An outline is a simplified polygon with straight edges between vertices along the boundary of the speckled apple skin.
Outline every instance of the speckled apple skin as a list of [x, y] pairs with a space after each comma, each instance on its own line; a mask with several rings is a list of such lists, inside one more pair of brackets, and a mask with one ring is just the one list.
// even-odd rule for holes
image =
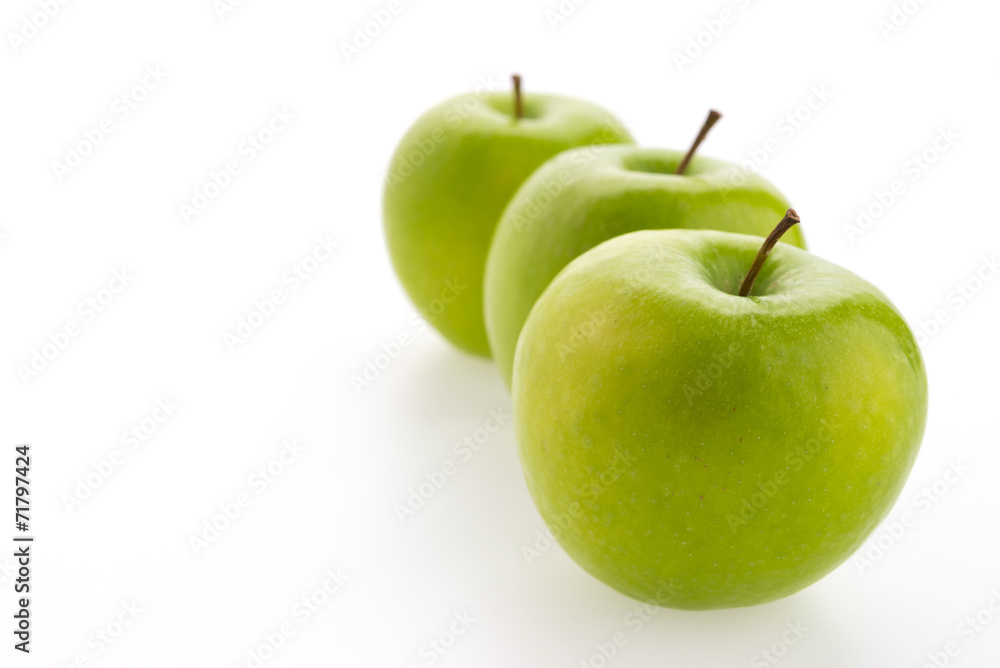
[[767, 261], [747, 299], [735, 294], [762, 241], [757, 237], [708, 231], [667, 230], [630, 233], [607, 242], [575, 259], [545, 291], [528, 318], [516, 352], [513, 393], [517, 441], [528, 487], [543, 517], [569, 555], [594, 576], [628, 596], [680, 609], [707, 609], [754, 605], [787, 596], [819, 580], [849, 557], [888, 513], [903, 487], [919, 449], [927, 412], [927, 377], [918, 347], [903, 317], [880, 291], [854, 274], [797, 248], [778, 244]]

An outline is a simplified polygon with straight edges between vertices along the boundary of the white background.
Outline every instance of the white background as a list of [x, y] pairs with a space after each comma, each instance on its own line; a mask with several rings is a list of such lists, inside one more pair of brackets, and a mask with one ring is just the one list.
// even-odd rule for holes
[[[908, 3], [912, 15], [888, 36], [878, 28], [894, 11], [890, 0], [819, 3], [778, 0], [697, 3], [590, 0], [554, 26], [546, 15], [558, 2], [412, 0], [349, 63], [340, 46], [389, 2], [247, 1], [221, 16], [211, 0], [147, 3], [107, 0], [66, 3], [24, 44], [10, 41], [40, 9], [32, 0], [6, 0], [0, 18], [0, 129], [0, 452], [0, 492], [11, 501], [15, 443], [33, 444], [33, 654], [13, 650], [12, 516], [0, 528], [0, 666], [190, 666], [244, 666], [266, 636], [289, 622], [294, 632], [264, 666], [601, 666], [594, 654], [621, 631], [627, 640], [607, 666], [772, 666], [758, 652], [773, 647], [783, 666], [920, 666], [954, 640], [954, 666], [994, 666], [1000, 653], [1000, 613], [974, 633], [964, 620], [1000, 599], [1000, 487], [997, 396], [998, 279], [977, 284], [976, 275], [1000, 249], [996, 201], [998, 7], [985, 1]], [[871, 566], [854, 559], [800, 594], [757, 608], [701, 613], [662, 610], [637, 630], [630, 601], [587, 575], [555, 546], [529, 564], [521, 551], [543, 526], [521, 477], [510, 421], [467, 462], [454, 455], [453, 443], [484, 425], [491, 410], [509, 412], [509, 397], [492, 365], [451, 349], [433, 330], [421, 330], [388, 262], [380, 220], [381, 181], [395, 144], [418, 115], [442, 99], [492, 79], [502, 88], [513, 70], [524, 74], [526, 89], [585, 97], [608, 107], [645, 145], [685, 148], [711, 106], [726, 114], [702, 148], [704, 154], [739, 162], [774, 138], [760, 173], [780, 186], [797, 208], [813, 251], [864, 276], [890, 296], [916, 329], [941, 314], [945, 322], [923, 337], [931, 397], [927, 435], [910, 481], [889, 519], [865, 547]], [[450, 458], [458, 471], [403, 524], [393, 506]], [[275, 287], [287, 301], [233, 353], [223, 339]], [[231, 158], [243, 169], [201, 214], [186, 222], [179, 210]], [[296, 291], [281, 279], [328, 235], [340, 248]], [[387, 343], [406, 332], [413, 340], [360, 394], [350, 382]], [[115, 129], [61, 181], [52, 167], [107, 117]], [[189, 541], [243, 492], [252, 503], [197, 556]], [[71, 322], [82, 328], [36, 377], [22, 378], [19, 368]], [[132, 453], [119, 439], [167, 398], [179, 407]], [[296, 118], [251, 162], [239, 147], [284, 107]], [[286, 438], [305, 448], [260, 495], [249, 477], [278, 455]], [[846, 228], [898, 178], [906, 190], [859, 236]], [[117, 449], [124, 459], [88, 498], [68, 509], [65, 499]], [[305, 621], [292, 608], [338, 571], [349, 580]], [[132, 279], [91, 322], [77, 308], [101, 292], [123, 267]], [[915, 181], [905, 165], [949, 128], [958, 136]], [[143, 83], [147, 66], [167, 74], [123, 120], [115, 100]], [[464, 612], [475, 620], [442, 656], [428, 648]], [[705, 45], [688, 64], [677, 64], [691, 38]], [[792, 644], [782, 644], [786, 623], [809, 629]], [[802, 110], [815, 87], [825, 87], [829, 99]], [[893, 538], [886, 531], [907, 512], [914, 520]], [[704, 28], [725, 10], [728, 21], [714, 37]], [[792, 133], [782, 118], [798, 109], [802, 121]], [[981, 288], [970, 301], [955, 297], [965, 285]], [[119, 632], [109, 647], [96, 634]], [[135, 602], [138, 619], [120, 613]]]

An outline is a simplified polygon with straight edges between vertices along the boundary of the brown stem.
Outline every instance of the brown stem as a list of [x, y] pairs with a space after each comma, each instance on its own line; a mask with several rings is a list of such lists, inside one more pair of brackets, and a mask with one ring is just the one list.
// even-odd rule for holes
[[521, 88], [522, 80], [519, 74], [512, 75], [514, 90], [515, 116], [518, 120], [522, 119], [524, 114], [523, 109], [522, 89]]
[[721, 113], [713, 109], [709, 113], [700, 131], [689, 150], [682, 161], [678, 166], [675, 173], [679, 175], [683, 174], [698, 148], [716, 122], [722, 117]]
[[780, 238], [792, 227], [800, 222], [798, 214], [792, 209], [788, 209], [784, 217], [766, 239], [758, 253], [755, 260], [741, 286], [738, 296], [745, 297], [750, 294], [754, 282], [765, 261]]

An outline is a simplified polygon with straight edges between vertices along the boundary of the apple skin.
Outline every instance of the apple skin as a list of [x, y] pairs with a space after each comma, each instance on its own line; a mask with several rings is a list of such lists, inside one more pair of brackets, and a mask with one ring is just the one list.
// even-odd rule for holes
[[528, 488], [543, 518], [570, 556], [595, 577], [628, 596], [678, 609], [713, 609], [759, 604], [789, 595], [822, 578], [851, 555], [887, 514], [902, 489], [918, 451], [925, 424], [927, 392], [924, 364], [911, 331], [897, 310], [878, 289], [852, 273], [797, 248], [779, 244], [764, 265], [749, 297], [737, 297], [739, 285], [763, 241], [758, 237], [711, 231], [640, 231], [615, 238], [576, 258], [552, 283], [530, 313], [516, 352], [513, 403], [517, 441]]
[[515, 119], [513, 94], [479, 92], [453, 98], [426, 112], [410, 129], [400, 143], [391, 162], [383, 199], [384, 229], [393, 265], [408, 295], [424, 317], [453, 344], [466, 351], [488, 357], [490, 353], [483, 320], [482, 285], [485, 261], [494, 229], [507, 203], [524, 180], [547, 159], [570, 148], [597, 143], [632, 142], [630, 135], [610, 113], [590, 103], [572, 98], [537, 94], [523, 95], [524, 119]]
[[[625, 233], [647, 229], [711, 229], [767, 236], [790, 205], [776, 188], [758, 175], [745, 175], [737, 165], [695, 155], [683, 176], [673, 174], [685, 154], [675, 151], [628, 146], [581, 148], [558, 156], [539, 169], [517, 192], [497, 228], [487, 262], [484, 290], [486, 327], [494, 359], [509, 388], [518, 336], [532, 306], [558, 272], [573, 259], [602, 242]], [[784, 242], [804, 248], [804, 238], [797, 227], [784, 236]]]

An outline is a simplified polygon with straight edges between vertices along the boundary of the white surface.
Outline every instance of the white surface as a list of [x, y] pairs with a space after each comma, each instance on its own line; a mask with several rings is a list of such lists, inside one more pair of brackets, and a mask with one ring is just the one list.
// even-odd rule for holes
[[[0, 168], [0, 369], [0, 492], [9, 500], [15, 443], [34, 444], [34, 653], [13, 652], [11, 559], [0, 560], [1, 665], [66, 666], [81, 655], [94, 666], [247, 666], [247, 652], [287, 621], [295, 632], [264, 666], [432, 666], [426, 645], [466, 611], [476, 620], [433, 666], [581, 666], [620, 630], [628, 640], [608, 666], [771, 666], [756, 653], [781, 641], [788, 622], [809, 629], [780, 659], [781, 666], [920, 666], [953, 639], [960, 652], [948, 665], [993, 666], [1000, 654], [1000, 613], [970, 637], [960, 626], [1000, 592], [1000, 488], [997, 389], [998, 278], [960, 308], [948, 296], [1000, 250], [996, 208], [998, 6], [989, 2], [926, 3], [887, 40], [876, 25], [893, 12], [890, 1], [821, 4], [788, 0], [693, 3], [592, 0], [551, 30], [545, 13], [559, 2], [412, 0], [350, 64], [339, 47], [386, 2], [246, 1], [220, 20], [210, 0], [158, 3], [95, 0], [68, 3], [16, 54], [5, 33], [0, 82], [4, 95]], [[424, 109], [489, 77], [502, 84], [514, 69], [523, 72], [527, 89], [583, 96], [609, 107], [646, 145], [685, 148], [711, 105], [726, 114], [703, 147], [704, 154], [738, 161], [773, 137], [778, 149], [761, 168], [795, 203], [814, 251], [872, 280], [916, 326], [942, 309], [949, 320], [924, 346], [931, 387], [930, 416], [923, 450], [891, 519], [910, 511], [916, 522], [866, 571], [852, 561], [796, 596], [761, 607], [709, 613], [660, 612], [639, 626], [626, 617], [635, 605], [584, 573], [556, 547], [528, 566], [520, 551], [542, 525], [523, 484], [509, 422], [466, 462], [454, 454], [452, 445], [510, 402], [492, 366], [452, 350], [431, 330], [419, 331], [387, 259], [380, 221], [380, 185], [391, 151], [408, 126]], [[199, 217], [186, 225], [177, 209], [229, 159], [244, 160], [239, 144], [284, 105], [296, 118]], [[180, 407], [81, 507], [69, 513], [62, 500], [166, 397]], [[288, 301], [232, 355], [222, 339], [262, 296], [283, 287]], [[81, 167], [59, 183], [50, 164], [107, 116], [115, 128]], [[80, 335], [26, 386], [16, 369], [70, 320], [84, 325]], [[243, 491], [253, 502], [210, 548], [195, 557], [188, 538]], [[448, 458], [458, 471], [402, 526], [393, 508]], [[318, 235], [331, 235], [341, 247], [299, 290], [282, 283], [282, 274], [311, 253]], [[898, 177], [907, 191], [853, 244], [844, 227]], [[403, 331], [413, 343], [359, 396], [349, 379]], [[693, 64], [679, 71], [672, 56], [726, 8], [730, 22]], [[306, 449], [259, 496], [248, 478], [293, 438]], [[135, 277], [102, 314], [86, 324], [76, 305], [99, 292], [123, 266]], [[903, 164], [951, 126], [960, 138], [914, 183]], [[351, 579], [307, 620], [292, 611], [296, 601], [322, 586], [329, 568]], [[168, 75], [123, 121], [114, 102], [158, 64]], [[779, 125], [818, 85], [833, 93], [791, 136]], [[103, 653], [95, 637], [133, 600], [143, 609]], [[30, 0], [4, 2], [0, 28], [14, 32], [39, 8]], [[970, 468], [931, 505], [914, 498], [948, 472], [951, 461]], [[8, 555], [13, 526], [2, 525], [2, 555]]]

